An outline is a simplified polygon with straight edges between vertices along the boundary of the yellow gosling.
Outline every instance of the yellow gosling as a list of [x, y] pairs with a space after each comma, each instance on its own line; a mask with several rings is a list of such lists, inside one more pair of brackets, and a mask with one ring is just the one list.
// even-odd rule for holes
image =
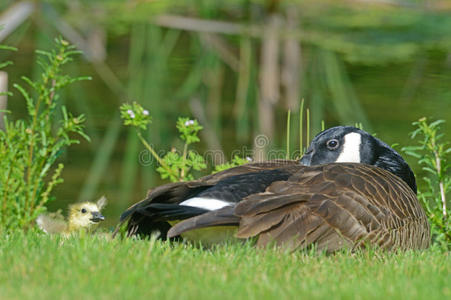
[[96, 203], [90, 202], [86, 202], [76, 203], [69, 206], [68, 220], [66, 221], [59, 211], [54, 213], [41, 214], [37, 219], [36, 222], [39, 228], [48, 234], [60, 234], [67, 236], [84, 230], [88, 232], [93, 232], [99, 223], [104, 220], [104, 216], [101, 214], [101, 210], [106, 206], [107, 200], [103, 195]]

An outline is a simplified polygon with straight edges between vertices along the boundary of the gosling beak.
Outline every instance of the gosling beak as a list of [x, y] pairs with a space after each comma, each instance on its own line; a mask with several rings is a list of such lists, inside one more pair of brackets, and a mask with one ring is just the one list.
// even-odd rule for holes
[[104, 220], [105, 219], [103, 215], [99, 212], [93, 212], [91, 213], [92, 217], [90, 220], [96, 223]]

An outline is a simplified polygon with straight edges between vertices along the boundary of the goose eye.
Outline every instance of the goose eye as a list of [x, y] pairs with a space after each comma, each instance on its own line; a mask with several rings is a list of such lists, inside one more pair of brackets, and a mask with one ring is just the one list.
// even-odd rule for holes
[[329, 150], [334, 150], [338, 148], [339, 144], [338, 140], [336, 139], [330, 139], [332, 140], [327, 141], [326, 145]]
[[81, 211], [83, 214], [87, 212], [85, 208], [82, 208]]

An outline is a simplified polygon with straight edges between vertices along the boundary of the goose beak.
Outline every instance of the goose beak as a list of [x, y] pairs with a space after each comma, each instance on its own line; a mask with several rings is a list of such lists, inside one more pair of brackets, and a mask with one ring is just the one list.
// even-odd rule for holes
[[104, 220], [105, 219], [103, 215], [99, 212], [92, 212], [91, 215], [92, 213], [92, 218], [90, 220], [96, 223]]
[[299, 164], [306, 166], [310, 166], [311, 164], [311, 163], [313, 152], [312, 150], [308, 150], [302, 157], [299, 162], [301, 163]]
[[300, 162], [300, 164], [306, 166], [310, 166], [311, 158], [311, 156], [304, 155], [301, 159]]

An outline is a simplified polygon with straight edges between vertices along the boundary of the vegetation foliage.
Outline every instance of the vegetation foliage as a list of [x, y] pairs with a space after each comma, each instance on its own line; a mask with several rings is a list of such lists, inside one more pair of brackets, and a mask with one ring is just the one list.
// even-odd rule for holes
[[439, 120], [429, 123], [426, 118], [422, 118], [412, 124], [418, 128], [411, 133], [412, 139], [417, 139], [418, 144], [414, 146], [404, 147], [403, 151], [417, 159], [427, 175], [423, 179], [427, 184], [425, 190], [419, 190], [418, 197], [423, 204], [432, 226], [432, 235], [434, 240], [445, 248], [451, 249], [451, 211], [449, 197], [447, 201], [447, 197], [451, 191], [451, 178], [447, 172], [451, 167], [451, 162], [449, 158], [451, 151], [451, 147], [449, 142], [444, 141], [444, 135], [439, 131], [441, 126], [445, 121]]
[[53, 199], [52, 192], [55, 186], [63, 181], [61, 174], [64, 167], [62, 163], [57, 163], [57, 159], [66, 147], [79, 142], [79, 138], [73, 138], [72, 133], [89, 140], [88, 136], [83, 132], [84, 115], [74, 116], [61, 103], [60, 93], [62, 89], [70, 84], [88, 78], [84, 77], [73, 78], [63, 72], [62, 67], [71, 61], [73, 56], [79, 53], [66, 41], [60, 38], [55, 40], [55, 49], [50, 51], [36, 51], [40, 56], [38, 62], [42, 69], [40, 76], [34, 81], [27, 77], [21, 77], [27, 85], [27, 89], [18, 83], [13, 86], [21, 93], [25, 100], [28, 114], [26, 118], [15, 120], [6, 116], [4, 118], [5, 130], [0, 130], [0, 179], [0, 231], [21, 228], [28, 228], [34, 225], [35, 218], [45, 210], [46, 204]]
[[121, 112], [121, 116], [124, 121], [124, 125], [132, 126], [136, 129], [138, 137], [149, 152], [159, 165], [156, 169], [159, 172], [162, 179], [168, 178], [171, 182], [190, 180], [194, 179], [193, 175], [191, 174], [192, 170], [200, 171], [206, 168], [204, 157], [194, 151], [189, 149], [190, 145], [200, 141], [197, 135], [202, 128], [199, 124], [197, 120], [192, 120], [182, 117], [178, 118], [176, 126], [180, 134], [180, 138], [184, 143], [183, 150], [180, 152], [173, 148], [165, 153], [162, 157], [155, 151], [151, 144], [148, 143], [143, 136], [141, 130], [147, 130], [151, 120], [149, 111], [142, 108], [143, 107], [135, 102], [132, 104], [123, 104], [120, 108]]
[[[191, 119], [184, 117], [179, 117], [176, 123], [176, 127], [180, 135], [180, 139], [185, 143], [181, 151], [174, 147], [162, 156], [159, 155], [152, 145], [147, 142], [143, 136], [142, 131], [148, 130], [148, 126], [151, 122], [151, 117], [149, 111], [145, 109], [140, 105], [135, 102], [131, 104], [124, 104], [120, 107], [121, 115], [124, 125], [134, 127], [140, 140], [158, 164], [156, 168], [162, 179], [168, 179], [173, 182], [189, 180], [194, 180], [192, 171], [204, 171], [207, 167], [204, 157], [194, 150], [189, 149], [189, 146], [200, 141], [198, 135], [199, 131], [203, 128], [196, 119]], [[249, 162], [251, 158], [242, 158], [235, 155], [231, 161], [215, 166], [213, 172], [218, 172], [236, 166]]]

